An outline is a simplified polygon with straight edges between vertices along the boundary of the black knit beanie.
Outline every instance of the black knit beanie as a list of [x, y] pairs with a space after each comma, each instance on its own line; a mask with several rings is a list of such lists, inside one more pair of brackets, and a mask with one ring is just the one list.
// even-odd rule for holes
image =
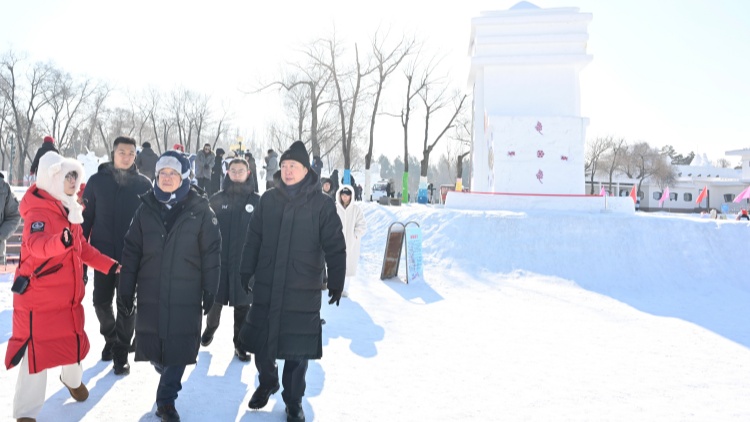
[[281, 156], [279, 163], [280, 163], [286, 160], [292, 160], [296, 161], [300, 163], [309, 169], [310, 167], [309, 155], [303, 142], [301, 141], [295, 141]]

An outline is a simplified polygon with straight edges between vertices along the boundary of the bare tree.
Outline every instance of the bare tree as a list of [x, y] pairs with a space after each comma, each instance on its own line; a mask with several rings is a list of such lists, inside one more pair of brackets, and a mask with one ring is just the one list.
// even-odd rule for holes
[[622, 138], [615, 140], [609, 137], [608, 146], [608, 150], [606, 151], [601, 159], [603, 168], [605, 169], [608, 176], [608, 191], [612, 191], [613, 178], [615, 173], [623, 168], [623, 166], [627, 166], [627, 157], [628, 145], [625, 139]]
[[[10, 107], [11, 117], [19, 159], [18, 166], [18, 176], [25, 174], [25, 160], [31, 161], [32, 133], [35, 128], [35, 122], [41, 110], [48, 105], [49, 101], [46, 94], [50, 87], [50, 83], [53, 75], [53, 70], [50, 64], [38, 62], [33, 64], [26, 72], [23, 71], [22, 59], [11, 50], [3, 56], [0, 65], [0, 92]], [[23, 81], [18, 80], [25, 73], [25, 77]]]
[[595, 176], [599, 170], [599, 167], [602, 163], [602, 157], [612, 146], [614, 142], [611, 136], [607, 137], [599, 137], [588, 143], [585, 153], [585, 173], [589, 176], [591, 188], [590, 189], [590, 194], [594, 195], [594, 180]]
[[627, 155], [624, 161], [623, 172], [630, 178], [638, 180], [637, 190], [640, 191], [644, 179], [657, 174], [657, 170], [662, 167], [662, 163], [664, 160], [663, 154], [658, 149], [650, 147], [646, 142], [640, 142], [627, 149]]
[[[436, 145], [449, 129], [453, 128], [456, 120], [464, 108], [468, 95], [457, 90], [453, 92], [450, 96], [447, 92], [447, 85], [443, 84], [441, 80], [434, 80], [429, 82], [419, 94], [425, 109], [424, 114], [425, 121], [423, 144], [423, 158], [421, 162], [420, 176], [426, 178], [429, 167], [429, 162], [430, 154]], [[452, 103], [451, 113], [442, 129], [434, 138], [431, 144], [429, 136], [430, 120], [442, 109], [449, 106]]]
[[406, 67], [404, 71], [404, 75], [407, 81], [404, 103], [401, 111], [400, 118], [403, 131], [404, 147], [404, 157], [408, 158], [403, 160], [404, 172], [402, 184], [402, 202], [408, 202], [408, 183], [403, 183], [408, 180], [409, 165], [408, 154], [408, 130], [412, 107], [412, 102], [422, 89], [426, 86], [429, 75], [429, 66], [420, 75], [418, 70], [420, 62], [418, 52], [411, 62]]
[[88, 78], [77, 80], [70, 74], [55, 68], [52, 73], [51, 89], [46, 94], [49, 105], [49, 122], [43, 121], [43, 125], [46, 131], [56, 139], [58, 148], [63, 153], [70, 150], [79, 151], [83, 145], [73, 145], [80, 140], [68, 136], [69, 132], [78, 133], [88, 116], [86, 112], [90, 102], [100, 88], [98, 84]]
[[392, 73], [396, 71], [404, 59], [411, 54], [413, 50], [417, 48], [415, 40], [403, 37], [391, 47], [385, 47], [388, 40], [388, 32], [381, 40], [379, 37], [379, 30], [374, 35], [371, 45], [377, 71], [373, 104], [370, 120], [369, 142], [367, 152], [365, 156], [365, 180], [364, 193], [365, 197], [370, 197], [371, 181], [370, 169], [371, 165], [374, 141], [374, 132], [376, 119], [380, 103], [380, 100], [386, 81]]

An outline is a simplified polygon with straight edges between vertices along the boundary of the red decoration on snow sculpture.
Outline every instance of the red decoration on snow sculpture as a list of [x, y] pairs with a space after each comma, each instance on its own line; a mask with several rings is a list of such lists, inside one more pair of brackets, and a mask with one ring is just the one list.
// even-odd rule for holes
[[543, 135], [542, 130], [542, 126], [541, 122], [538, 121], [535, 127], [535, 128], [539, 134]]
[[539, 158], [543, 158], [544, 156], [544, 151], [542, 150], [538, 150], [537, 153], [537, 157]]
[[544, 174], [543, 176], [543, 172], [541, 169], [537, 172], [536, 177], [540, 183], [543, 183], [542, 178], [543, 180]]
[[515, 157], [515, 151], [508, 151], [507, 155], [510, 157]]
[[564, 155], [561, 155], [561, 160], [564, 161], [568, 161], [568, 157]]

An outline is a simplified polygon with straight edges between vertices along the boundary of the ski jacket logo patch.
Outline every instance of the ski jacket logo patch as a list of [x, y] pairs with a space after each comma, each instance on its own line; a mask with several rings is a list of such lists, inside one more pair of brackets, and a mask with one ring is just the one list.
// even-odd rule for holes
[[39, 232], [44, 231], [45, 223], [41, 221], [36, 221], [38, 222], [33, 222], [31, 225], [31, 233]]
[[245, 208], [246, 212], [251, 213], [253, 212], [254, 208], [252, 204], [246, 204]]

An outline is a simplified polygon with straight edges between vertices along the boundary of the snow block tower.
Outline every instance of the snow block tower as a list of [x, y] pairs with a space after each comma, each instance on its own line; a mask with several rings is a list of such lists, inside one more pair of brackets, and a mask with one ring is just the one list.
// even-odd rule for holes
[[470, 43], [471, 67], [469, 82], [474, 91], [472, 157], [472, 191], [477, 192], [583, 195], [585, 190], [584, 161], [585, 131], [589, 120], [580, 116], [580, 95], [579, 72], [593, 58], [586, 54], [588, 36], [587, 27], [592, 18], [591, 13], [580, 13], [578, 8], [557, 8], [543, 9], [527, 2], [520, 2], [506, 11], [482, 12], [480, 16], [473, 19]]

